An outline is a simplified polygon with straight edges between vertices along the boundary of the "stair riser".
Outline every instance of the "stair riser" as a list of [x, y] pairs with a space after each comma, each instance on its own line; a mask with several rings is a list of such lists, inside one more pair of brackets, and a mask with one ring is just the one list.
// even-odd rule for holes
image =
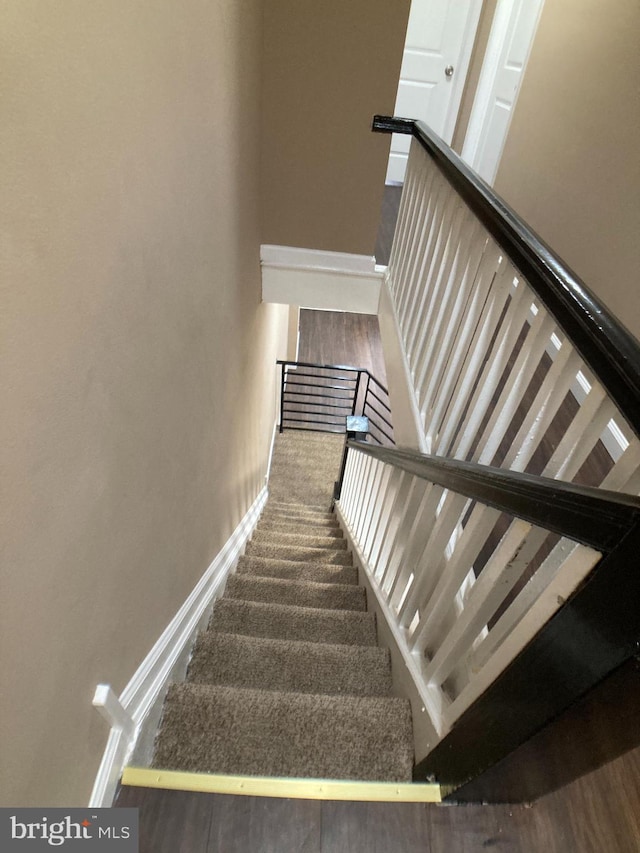
[[294, 561], [283, 561], [251, 556], [241, 556], [238, 561], [237, 572], [241, 574], [249, 574], [257, 576], [268, 577], [324, 583], [335, 583], [357, 585], [358, 581], [357, 568], [350, 566], [331, 566], [320, 564], [307, 564]]
[[344, 538], [328, 537], [316, 537], [304, 535], [267, 531], [256, 531], [253, 536], [251, 541], [271, 546], [276, 546], [281, 545], [320, 548], [336, 550], [347, 550], [347, 542]]
[[249, 541], [246, 547], [245, 554], [250, 555], [312, 563], [322, 563], [334, 565], [352, 565], [352, 557], [350, 552], [342, 550], [336, 551], [326, 548], [305, 548], [289, 546], [272, 546], [262, 545]]
[[221, 598], [215, 605], [210, 625], [210, 630], [276, 639], [297, 640], [320, 643], [372, 646], [377, 644], [375, 620], [373, 614], [330, 610], [314, 610], [310, 608], [299, 608], [283, 605], [268, 605]]
[[343, 534], [342, 530], [337, 523], [334, 525], [314, 525], [307, 522], [298, 523], [289, 521], [274, 521], [261, 519], [256, 528], [256, 532], [271, 532], [279, 534], [308, 535], [314, 537], [323, 537], [342, 538]]
[[281, 510], [267, 506], [261, 515], [261, 519], [271, 519], [279, 521], [292, 521], [301, 523], [306, 522], [315, 524], [336, 526], [338, 523], [335, 515], [330, 512], [309, 512]]
[[345, 585], [317, 584], [256, 577], [236, 574], [228, 579], [224, 595], [225, 598], [239, 599], [258, 602], [335, 610], [358, 611], [366, 611], [366, 594], [362, 587]]
[[270, 497], [266, 508], [284, 512], [296, 512], [311, 513], [319, 515], [326, 515], [331, 514], [331, 504], [328, 496], [321, 504], [314, 505], [304, 502], [286, 502], [280, 501], [272, 497]]

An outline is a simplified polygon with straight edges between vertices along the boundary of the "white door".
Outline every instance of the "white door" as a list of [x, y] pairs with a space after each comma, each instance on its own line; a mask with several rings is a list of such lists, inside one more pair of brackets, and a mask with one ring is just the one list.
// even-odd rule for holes
[[[454, 130], [481, 7], [483, 0], [412, 0], [395, 109], [395, 116], [423, 120], [449, 144]], [[410, 140], [408, 135], [393, 134], [386, 182], [403, 182]]]
[[494, 182], [518, 94], [543, 5], [543, 0], [498, 0], [488, 44], [462, 152], [463, 159], [490, 184]]

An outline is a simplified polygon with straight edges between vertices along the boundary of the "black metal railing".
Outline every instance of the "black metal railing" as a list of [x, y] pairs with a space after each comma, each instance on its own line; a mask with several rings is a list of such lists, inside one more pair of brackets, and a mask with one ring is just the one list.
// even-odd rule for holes
[[369, 440], [378, 445], [395, 445], [388, 390], [368, 369], [343, 365], [325, 365], [307, 362], [278, 360], [281, 370], [280, 401], [280, 433], [287, 429], [329, 432], [340, 434], [346, 433], [346, 418], [355, 415], [367, 416], [369, 422]]

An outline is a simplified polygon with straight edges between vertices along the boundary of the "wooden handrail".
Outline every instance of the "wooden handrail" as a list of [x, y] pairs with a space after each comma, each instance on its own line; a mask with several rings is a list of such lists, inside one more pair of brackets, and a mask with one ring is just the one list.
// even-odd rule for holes
[[349, 439], [346, 447], [373, 457], [385, 463], [519, 518], [593, 548], [603, 553], [610, 552], [640, 519], [640, 498], [602, 489], [578, 485], [554, 479], [467, 462], [427, 455], [409, 448], [378, 447]]
[[521, 273], [577, 349], [586, 363], [600, 381], [636, 434], [640, 437], [640, 343], [596, 296], [579, 277], [524, 221], [516, 212], [445, 143], [422, 122], [416, 120], [375, 115], [371, 129], [376, 132], [411, 134], [435, 162], [439, 169]]

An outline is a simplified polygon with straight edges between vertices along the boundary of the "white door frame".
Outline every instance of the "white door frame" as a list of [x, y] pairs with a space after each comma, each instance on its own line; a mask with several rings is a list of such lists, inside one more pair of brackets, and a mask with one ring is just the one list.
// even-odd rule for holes
[[[488, 112], [492, 104], [493, 90], [503, 49], [510, 29], [511, 19], [515, 11], [515, 0], [498, 0], [487, 45], [461, 154], [463, 160], [475, 169], [482, 136], [482, 132]], [[492, 185], [495, 179], [522, 83], [544, 3], [544, 0], [540, 0], [540, 7], [537, 17], [529, 34], [529, 43], [518, 91], [514, 99], [508, 124], [501, 142], [493, 175], [483, 177]]]
[[455, 129], [464, 88], [466, 83], [474, 44], [480, 16], [484, 0], [473, 0], [470, 6], [464, 33], [458, 68], [454, 71], [453, 90], [451, 96], [448, 113], [443, 132], [443, 140], [450, 145]]
[[[481, 12], [485, 0], [470, 0], [467, 16], [464, 28], [462, 43], [453, 78], [450, 83], [451, 91], [447, 113], [442, 131], [442, 138], [446, 143], [450, 144], [455, 130], [461, 101], [468, 74], [470, 62]], [[389, 180], [390, 165], [387, 169], [387, 182], [396, 183]], [[418, 116], [412, 115], [405, 118], [418, 118]], [[406, 47], [406, 40], [403, 49], [403, 58]], [[412, 2], [419, 2], [419, 0], [412, 0]], [[429, 0], [422, 0], [423, 3]], [[392, 155], [390, 151], [390, 159]]]

